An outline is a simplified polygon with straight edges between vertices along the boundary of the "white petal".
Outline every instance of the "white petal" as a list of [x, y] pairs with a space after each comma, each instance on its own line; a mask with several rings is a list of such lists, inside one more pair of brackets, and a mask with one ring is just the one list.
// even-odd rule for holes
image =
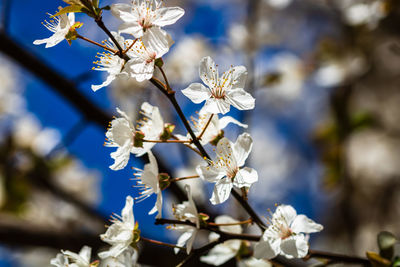
[[233, 80], [232, 89], [243, 89], [245, 86], [246, 81], [247, 77], [247, 71], [245, 67], [243, 66], [237, 66], [232, 69], [232, 76]]
[[291, 228], [295, 233], [314, 233], [323, 230], [323, 226], [320, 224], [315, 223], [315, 222], [304, 215], [298, 215], [294, 220], [292, 223]]
[[113, 144], [110, 145], [115, 146], [115, 144], [119, 146], [123, 146], [126, 142], [131, 140], [133, 135], [133, 130], [130, 121], [129, 121], [125, 118], [116, 118], [111, 121], [111, 126], [106, 133], [106, 136], [108, 140]]
[[237, 120], [230, 116], [225, 116], [219, 119], [219, 125], [220, 129], [224, 129], [229, 123], [233, 123], [239, 126], [244, 128], [248, 128], [248, 125], [246, 124], [241, 123]]
[[82, 248], [79, 253], [79, 256], [86, 261], [90, 263], [91, 253], [92, 250], [91, 247], [87, 246], [86, 246], [82, 247]]
[[211, 88], [215, 87], [217, 85], [218, 79], [218, 71], [216, 68], [215, 62], [213, 61], [211, 57], [204, 57], [200, 62], [199, 75], [203, 82]]
[[173, 42], [171, 37], [168, 33], [161, 29], [157, 27], [153, 27], [148, 30], [147, 30], [142, 38], [143, 43], [148, 51], [155, 52], [156, 54], [156, 58], [160, 58], [161, 57], [169, 51], [169, 47], [171, 46]]
[[[242, 227], [239, 225], [231, 225], [229, 226], [219, 226], [219, 229], [222, 231], [230, 233], [241, 234], [242, 232]], [[220, 224], [232, 224], [240, 222], [236, 220], [229, 216], [225, 215], [222, 215], [215, 218], [215, 223]]]
[[226, 201], [228, 198], [232, 189], [233, 185], [229, 178], [225, 178], [221, 179], [216, 183], [211, 197], [210, 200], [213, 205], [220, 204]]
[[158, 213], [156, 217], [157, 219], [160, 218], [161, 218], [162, 214], [162, 192], [159, 192], [157, 195], [157, 199], [155, 205], [152, 209], [148, 214], [150, 215], [156, 213], [154, 212], [158, 211]]
[[303, 236], [304, 235], [301, 235], [297, 236], [292, 236], [281, 241], [281, 248], [282, 254], [283, 254], [288, 258], [302, 258], [306, 256], [308, 252], [308, 245]]
[[265, 240], [261, 239], [255, 246], [254, 251], [254, 257], [258, 259], [271, 259], [277, 256], [280, 252], [280, 239], [270, 240], [271, 239]]
[[200, 261], [204, 262], [211, 265], [218, 266], [223, 264], [234, 257], [236, 256], [237, 251], [233, 251], [228, 247], [227, 247], [222, 244], [220, 244], [211, 249], [207, 255], [205, 256], [200, 257]]
[[233, 90], [227, 91], [226, 101], [228, 102], [236, 108], [240, 110], [247, 110], [254, 109], [255, 105], [255, 100], [250, 94], [246, 92], [242, 89], [237, 89]]
[[[192, 238], [193, 234], [195, 234], [195, 228], [192, 228], [188, 230], [189, 231], [183, 233], [179, 238], [177, 242], [177, 246], [182, 247], [184, 247], [187, 242]], [[174, 248], [175, 255], [176, 254], [180, 251], [179, 250], [178, 248]], [[187, 247], [187, 254], [189, 254], [188, 249]]]
[[153, 22], [153, 24], [161, 27], [163, 26], [170, 25], [174, 23], [180, 18], [185, 14], [183, 13], [185, 13], [183, 9], [179, 7], [163, 7], [165, 8], [160, 8], [156, 10], [156, 18]]
[[211, 98], [207, 100], [203, 108], [207, 112], [215, 114], [222, 113], [220, 114], [225, 114], [230, 111], [230, 104], [222, 99], [219, 99]]
[[121, 212], [121, 214], [123, 221], [126, 225], [128, 225], [133, 228], [135, 224], [134, 220], [133, 207], [134, 202], [132, 197], [131, 196], [127, 196], [125, 205]]
[[125, 144], [117, 149], [116, 151], [110, 154], [111, 158], [112, 158], [115, 160], [114, 164], [110, 166], [110, 169], [115, 170], [119, 170], [124, 168], [127, 164], [129, 160], [130, 156], [131, 144], [130, 140], [127, 140]]
[[114, 80], [116, 76], [111, 74], [109, 74], [106, 80], [100, 85], [92, 85], [91, 88], [94, 92], [100, 89], [109, 85]]
[[149, 160], [149, 164], [145, 164], [140, 180], [141, 178], [142, 183], [150, 187], [157, 193], [159, 192], [158, 170], [158, 167], [157, 162], [154, 156], [150, 150], [148, 153]]
[[187, 254], [191, 254], [190, 253], [192, 249], [195, 238], [197, 233], [197, 229], [195, 227], [192, 234], [192, 235], [187, 242], [186, 247]]
[[251, 168], [246, 167], [244, 168], [239, 170], [239, 171], [235, 177], [233, 182], [234, 186], [240, 188], [245, 187], [249, 187], [254, 183], [258, 181], [258, 172]]
[[225, 172], [219, 170], [212, 166], [197, 166], [196, 171], [200, 177], [201, 178], [209, 182], [218, 182], [221, 178], [225, 176]]
[[238, 166], [239, 167], [243, 166], [246, 160], [252, 149], [253, 143], [253, 141], [251, 137], [248, 133], [242, 133], [237, 139], [234, 145], [233, 146], [233, 154], [237, 162]]
[[288, 225], [290, 226], [296, 217], [297, 216], [297, 212], [296, 211], [292, 206], [288, 205], [282, 205], [278, 206], [273, 216], [273, 218], [281, 218], [283, 217]]
[[68, 16], [69, 26], [73, 26], [71, 25], [75, 24], [75, 13], [71, 12], [72, 13], [68, 13]]
[[200, 224], [198, 216], [198, 212], [195, 204], [193, 200], [191, 189], [189, 185], [187, 183], [184, 188], [187, 193], [187, 197], [188, 197], [189, 204], [187, 212], [191, 214], [195, 219], [196, 227], [198, 228], [200, 227], [199, 223]]
[[142, 58], [136, 57], [129, 60], [126, 65], [131, 71], [129, 73], [131, 77], [136, 79], [139, 83], [145, 80], [149, 80], [152, 78], [154, 70], [154, 61], [148, 63], [144, 60]]
[[197, 104], [202, 102], [205, 100], [209, 99], [211, 95], [209, 89], [208, 89], [203, 85], [199, 83], [192, 83], [189, 87], [181, 91], [187, 97], [193, 102]]
[[136, 12], [132, 12], [132, 5], [126, 4], [115, 4], [111, 5], [111, 13], [116, 17], [126, 22], [129, 21], [129, 22], [133, 22], [138, 21], [137, 13]]
[[119, 33], [124, 33], [133, 35], [135, 38], [139, 38], [143, 36], [144, 32], [143, 33], [143, 29], [139, 24], [128, 22], [126, 23], [122, 23], [119, 27]]

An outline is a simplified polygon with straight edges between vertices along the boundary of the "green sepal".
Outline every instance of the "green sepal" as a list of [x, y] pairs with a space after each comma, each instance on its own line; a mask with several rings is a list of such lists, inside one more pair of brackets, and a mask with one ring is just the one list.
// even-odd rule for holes
[[242, 241], [240, 245], [238, 252], [237, 250], [236, 258], [239, 260], [243, 259], [244, 258], [248, 258], [251, 254], [250, 243], [247, 241]]
[[134, 135], [133, 142], [134, 140], [134, 147], [138, 147], [143, 148], [143, 141], [145, 136], [143, 132], [139, 131], [136, 131]]
[[159, 173], [158, 176], [159, 185], [161, 190], [163, 190], [167, 188], [167, 186], [168, 188], [171, 182], [170, 181], [170, 176], [166, 173]]
[[160, 140], [165, 141], [171, 138], [172, 136], [172, 132], [174, 131], [175, 127], [175, 125], [168, 123], [164, 125], [164, 130], [162, 134], [160, 136]]
[[101, 10], [109, 10], [112, 8], [108, 5], [103, 7], [102, 6]]
[[211, 145], [216, 146], [217, 146], [218, 142], [224, 137], [224, 132], [222, 129], [219, 134], [212, 140], [210, 142]]
[[155, 64], [156, 66], [161, 68], [162, 66], [163, 68], [164, 63], [162, 59], [163, 58], [158, 58], [155, 60]]
[[209, 220], [210, 216], [208, 214], [202, 213], [198, 213], [198, 215], [199, 221], [201, 226], [207, 226], [207, 221]]
[[52, 18], [68, 13], [73, 13], [84, 12], [85, 9], [86, 8], [80, 5], [74, 4], [69, 6], [68, 6], [61, 8], [60, 8], [59, 12], [50, 17]]

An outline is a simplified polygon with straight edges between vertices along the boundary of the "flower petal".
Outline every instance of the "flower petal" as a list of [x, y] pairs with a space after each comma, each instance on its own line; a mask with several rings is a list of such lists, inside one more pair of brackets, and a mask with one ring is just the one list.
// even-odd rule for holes
[[290, 258], [302, 258], [306, 256], [308, 252], [308, 245], [306, 241], [305, 240], [303, 235], [300, 235], [296, 236], [292, 236], [281, 241], [281, 250], [285, 257]]
[[221, 178], [225, 176], [225, 173], [219, 170], [212, 166], [199, 166], [201, 165], [197, 166], [196, 171], [200, 177], [201, 178], [209, 182], [218, 182]]
[[203, 82], [211, 88], [214, 88], [218, 83], [219, 74], [217, 69], [215, 63], [211, 57], [205, 57], [200, 61], [199, 74], [199, 75]]
[[243, 89], [245, 86], [246, 81], [247, 77], [247, 71], [245, 67], [243, 66], [237, 66], [232, 69], [232, 76], [233, 80], [232, 89]]
[[[226, 225], [224, 226], [219, 226], [219, 229], [222, 231], [229, 233], [241, 234], [242, 232], [242, 227], [239, 225]], [[234, 224], [240, 222], [227, 215], [222, 215], [215, 218], [215, 223], [218, 224]]]
[[124, 168], [127, 164], [129, 160], [130, 156], [131, 146], [131, 141], [129, 140], [127, 140], [123, 146], [119, 147], [118, 148], [116, 151], [110, 154], [111, 158], [112, 158], [115, 160], [113, 165], [110, 166], [110, 169], [115, 170], [120, 170]]
[[182, 8], [178, 7], [164, 7], [156, 10], [156, 18], [153, 22], [154, 25], [162, 27], [163, 26], [174, 24], [177, 20], [183, 16], [185, 12]]
[[277, 207], [275, 212], [273, 216], [273, 218], [277, 218], [275, 219], [281, 220], [281, 218], [284, 218], [287, 224], [290, 226], [296, 217], [297, 216], [297, 212], [296, 211], [292, 206], [288, 205], [281, 205]]
[[240, 110], [247, 110], [254, 109], [255, 105], [255, 99], [248, 93], [242, 89], [234, 89], [236, 90], [231, 90], [227, 91], [226, 101], [236, 108]]
[[233, 251], [228, 247], [223, 244], [221, 244], [216, 246], [212, 249], [209, 252], [206, 256], [202, 256], [200, 257], [200, 261], [204, 262], [211, 265], [218, 266], [223, 264], [231, 259], [236, 255], [237, 251]]
[[220, 129], [224, 129], [229, 123], [233, 123], [239, 126], [244, 128], [248, 128], [248, 125], [242, 123], [230, 116], [225, 116], [219, 119], [219, 127]]
[[233, 154], [237, 162], [238, 166], [239, 167], [243, 166], [246, 160], [252, 149], [253, 143], [253, 141], [251, 137], [248, 133], [242, 133], [237, 139], [234, 145], [233, 146]]
[[225, 178], [221, 179], [216, 183], [211, 197], [210, 200], [213, 205], [220, 204], [226, 201], [228, 198], [232, 189], [233, 185], [229, 178]]
[[111, 6], [111, 13], [116, 17], [124, 21], [133, 23], [134, 22], [138, 23], [138, 19], [137, 12], [132, 12], [132, 5], [126, 4], [114, 4], [112, 5]]
[[163, 203], [162, 196], [162, 192], [160, 191], [157, 195], [157, 199], [155, 205], [152, 209], [153, 210], [150, 210], [148, 214], [151, 215], [155, 213], [157, 210], [158, 212], [158, 213], [156, 217], [157, 219], [160, 218], [161, 218], [162, 214], [162, 201]]
[[135, 224], [133, 210], [133, 206], [134, 202], [132, 197], [131, 196], [127, 196], [125, 205], [121, 212], [121, 214], [124, 224], [128, 225], [133, 228]]
[[138, 57], [134, 57], [127, 62], [126, 67], [130, 67], [129, 68], [131, 71], [129, 73], [131, 77], [136, 79], [138, 82], [142, 82], [145, 80], [149, 80], [152, 78], [154, 70], [154, 61], [152, 61], [148, 63], [144, 60], [143, 59]]
[[230, 111], [230, 104], [225, 101], [226, 100], [221, 99], [209, 98], [206, 102], [203, 108], [204, 110], [204, 111], [215, 114], [222, 113], [220, 114], [225, 114]]
[[173, 43], [171, 36], [165, 31], [161, 29], [158, 27], [153, 27], [146, 31], [146, 32], [142, 38], [143, 43], [147, 50], [153, 52], [155, 52], [156, 56], [156, 58], [160, 58], [161, 57], [168, 52], [170, 47]]
[[249, 187], [254, 183], [258, 181], [258, 175], [257, 171], [251, 168], [246, 167], [244, 168], [239, 170], [239, 171], [235, 177], [233, 183], [234, 186], [240, 188], [245, 187]]
[[193, 83], [189, 85], [189, 87], [181, 91], [187, 97], [193, 102], [197, 104], [202, 102], [207, 99], [209, 99], [211, 95], [209, 89], [208, 89], [203, 85], [199, 83]]
[[277, 256], [280, 252], [280, 239], [269, 239], [265, 240], [261, 239], [255, 246], [254, 251], [254, 257], [258, 259], [263, 259], [261, 258], [267, 259], [271, 259]]
[[296, 233], [314, 233], [323, 230], [323, 226], [320, 224], [315, 223], [315, 222], [304, 215], [301, 214], [301, 215], [296, 216], [291, 226], [291, 229]]
[[102, 84], [98, 85], [92, 85], [91, 88], [94, 92], [100, 89], [109, 85], [116, 77], [115, 75], [109, 74], [105, 81]]
[[127, 23], [123, 23], [119, 26], [118, 31], [120, 33], [124, 33], [133, 35], [135, 38], [139, 38], [143, 36], [144, 32], [143, 33], [143, 28], [139, 25], [134, 23], [126, 22]]

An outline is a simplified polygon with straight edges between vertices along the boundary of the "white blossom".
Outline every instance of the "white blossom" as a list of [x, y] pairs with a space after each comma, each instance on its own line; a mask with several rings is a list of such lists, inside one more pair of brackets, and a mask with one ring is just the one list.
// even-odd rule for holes
[[132, 48], [131, 58], [127, 64], [130, 69], [130, 76], [134, 78], [139, 82], [151, 79], [153, 75], [155, 64], [155, 60], [161, 57], [168, 52], [169, 48], [173, 43], [172, 39], [167, 35], [163, 42], [157, 42], [154, 36], [153, 37], [153, 32], [149, 32], [140, 39], [138, 39]]
[[113, 224], [109, 226], [105, 234], [100, 235], [100, 238], [105, 242], [111, 245], [111, 248], [107, 251], [99, 253], [99, 258], [117, 257], [123, 253], [131, 244], [134, 240], [135, 221], [133, 211], [133, 198], [127, 195], [125, 207], [122, 209], [121, 216], [116, 217], [112, 220]]
[[[234, 240], [228, 240], [223, 243], [216, 246], [210, 250], [208, 254], [200, 258], [201, 261], [211, 265], [218, 266], [223, 264], [236, 256], [239, 251], [242, 241], [233, 239]], [[242, 234], [242, 229], [240, 225], [232, 225], [228, 226], [219, 226], [219, 230], [229, 233], [238, 234]], [[238, 223], [238, 221], [226, 215], [216, 217], [215, 222], [217, 224], [231, 224]], [[211, 233], [209, 237], [209, 241], [212, 242], [219, 239], [219, 235], [215, 233]]]
[[[98, 53], [96, 57], [99, 60], [92, 62], [98, 66], [93, 68], [93, 70], [104, 71], [108, 73], [106, 80], [100, 85], [92, 85], [91, 88], [94, 92], [98, 90], [109, 85], [113, 81], [117, 78], [123, 78], [127, 79], [129, 76], [130, 69], [125, 67], [126, 63], [124, 59], [117, 55], [113, 53], [109, 52], [101, 52], [103, 53]], [[126, 40], [115, 32], [112, 32], [112, 34], [123, 50], [129, 48], [133, 41], [129, 39]], [[109, 41], [104, 42], [105, 46], [116, 51], [119, 49], [117, 47], [111, 39], [107, 40]], [[131, 49], [125, 53], [128, 57], [132, 57]]]
[[263, 234], [259, 242], [255, 246], [254, 256], [259, 259], [264, 258], [271, 259], [280, 254], [288, 258], [302, 258], [306, 256], [308, 252], [308, 246], [306, 234], [322, 231], [323, 226], [306, 217], [305, 215], [298, 215], [293, 207], [289, 205], [279, 205], [272, 217], [271, 224]]
[[[122, 169], [127, 165], [131, 153], [135, 154], [138, 157], [143, 155], [152, 149], [155, 143], [149, 142], [144, 142], [142, 147], [134, 147], [134, 142], [135, 128], [132, 123], [130, 118], [122, 111], [117, 108], [117, 112], [123, 117], [117, 118], [111, 121], [111, 125], [106, 133], [107, 141], [104, 146], [113, 147], [118, 147], [115, 152], [111, 153], [111, 157], [115, 160], [114, 164], [110, 166], [111, 169], [116, 170]], [[164, 123], [158, 108], [153, 106], [146, 102], [144, 102], [141, 107], [141, 112], [145, 118], [139, 122], [139, 124], [136, 128], [144, 133], [147, 140], [159, 140], [160, 136], [164, 130]]]
[[246, 110], [253, 109], [255, 105], [255, 99], [248, 93], [244, 91], [244, 88], [247, 76], [247, 71], [244, 66], [232, 67], [220, 77], [219, 76], [218, 71], [214, 62], [210, 57], [206, 57], [201, 60], [200, 65], [199, 73], [201, 80], [209, 87], [205, 87], [203, 84], [197, 83], [193, 83], [187, 88], [181, 91], [182, 93], [196, 104], [200, 103], [206, 100], [205, 106], [204, 107], [205, 111], [212, 113], [220, 113], [224, 114], [230, 111], [230, 104], [240, 110]]
[[[196, 136], [199, 136], [203, 131], [211, 117], [212, 116], [211, 120], [203, 134], [200, 141], [201, 144], [204, 145], [216, 139], [219, 135], [223, 134], [223, 130], [228, 124], [232, 123], [244, 128], [248, 128], [248, 125], [240, 123], [239, 121], [230, 116], [224, 116], [219, 118], [218, 114], [214, 114], [206, 112], [204, 108], [199, 112], [198, 119], [192, 118], [193, 130]], [[180, 135], [176, 135], [179, 139], [184, 140], [190, 140], [191, 138], [189, 134], [185, 137]]]
[[138, 177], [137, 187], [141, 189], [140, 195], [137, 199], [143, 200], [147, 198], [153, 194], [157, 194], [157, 199], [155, 205], [149, 213], [149, 215], [153, 214], [158, 211], [156, 218], [161, 218], [162, 212], [162, 191], [160, 187], [159, 180], [159, 175], [157, 162], [154, 156], [150, 150], [148, 153], [149, 160], [149, 164], [145, 164], [143, 172], [139, 172], [134, 176]]
[[[49, 21], [44, 21], [43, 25], [50, 31], [54, 33], [51, 37], [39, 40], [35, 40], [32, 44], [38, 45], [42, 44], [46, 44], [46, 48], [52, 47], [56, 45], [65, 39], [66, 35], [69, 33], [70, 29], [75, 23], [75, 14], [73, 13], [68, 13], [68, 15], [66, 14], [62, 14], [59, 16], [54, 17]], [[51, 17], [53, 15], [49, 14], [47, 14]]]
[[91, 260], [91, 248], [87, 246], [84, 246], [78, 254], [67, 250], [65, 251], [62, 250], [61, 253], [58, 253], [57, 256], [50, 261], [50, 264], [57, 267], [90, 267], [91, 265], [90, 258]]
[[224, 137], [218, 142], [216, 150], [216, 161], [209, 161], [209, 166], [198, 166], [196, 170], [200, 177], [210, 182], [216, 183], [210, 200], [212, 204], [220, 204], [227, 200], [231, 191], [234, 186], [238, 188], [249, 187], [258, 180], [258, 176], [257, 171], [251, 168], [247, 167], [242, 168], [252, 148], [253, 142], [252, 138], [247, 132], [238, 137], [237, 141], [233, 144], [231, 141]]
[[163, 42], [167, 38], [167, 34], [161, 27], [173, 24], [184, 15], [184, 9], [177, 7], [163, 7], [163, 2], [158, 0], [133, 0], [131, 4], [115, 4], [111, 6], [111, 11], [113, 15], [123, 21], [119, 28], [119, 32], [133, 35], [135, 38], [139, 38], [148, 33], [151, 34], [156, 42]]
[[138, 252], [134, 249], [132, 247], [128, 247], [126, 250], [117, 257], [109, 257], [104, 259], [100, 262], [99, 267], [138, 267], [139, 265], [138, 263], [137, 265], [138, 256]]
[[[173, 228], [176, 230], [182, 231], [183, 233], [179, 238], [177, 242], [177, 246], [182, 247], [186, 244], [186, 251], [188, 255], [192, 248], [192, 246], [199, 228], [200, 228], [199, 213], [198, 215], [197, 209], [193, 200], [191, 190], [189, 185], [185, 185], [185, 189], [188, 197], [188, 201], [184, 201], [183, 203], [174, 206], [174, 216], [179, 220], [184, 221], [188, 220], [196, 225], [195, 227], [188, 225], [177, 225]], [[179, 248], [174, 248], [175, 253], [179, 253]]]

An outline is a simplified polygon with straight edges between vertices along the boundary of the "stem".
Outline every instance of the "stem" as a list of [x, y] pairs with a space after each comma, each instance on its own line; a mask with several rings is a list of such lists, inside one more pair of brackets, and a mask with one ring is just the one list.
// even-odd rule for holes
[[211, 226], [232, 226], [236, 225], [251, 224], [253, 222], [251, 218], [250, 219], [243, 221], [235, 223], [225, 223], [219, 224], [210, 222], [206, 223]]
[[140, 237], [140, 240], [150, 243], [161, 245], [173, 248], [178, 248], [182, 250], [186, 250], [185, 249], [184, 247], [177, 246], [173, 244], [166, 243], [159, 241], [146, 238], [142, 237]]
[[104, 24], [103, 20], [102, 22], [102, 18], [100, 15], [100, 17], [95, 19], [96, 22], [99, 27], [103, 30], [116, 46], [118, 50], [118, 53], [120, 57], [125, 58], [124, 52], [122, 48], [118, 42], [112, 34]]
[[175, 182], [183, 180], [190, 179], [199, 178], [199, 176], [197, 175], [192, 175], [194, 176], [189, 176], [177, 178], [170, 179], [170, 182]]
[[327, 252], [312, 250], [310, 249], [307, 256], [303, 259], [307, 260], [311, 258], [320, 258], [329, 259], [335, 262], [350, 263], [363, 264], [361, 265], [367, 266], [371, 266], [371, 264], [369, 260], [365, 258], [354, 256], [349, 256], [335, 253]]
[[171, 87], [170, 86], [166, 75], [162, 67], [158, 66], [157, 66], [159, 69], [163, 77], [166, 84], [167, 88], [168, 91], [172, 91]]
[[166, 141], [160, 140], [143, 140], [143, 142], [158, 143], [189, 143], [192, 141], [186, 140], [164, 140]]
[[211, 114], [211, 115], [208, 121], [200, 134], [197, 138], [198, 138], [200, 141], [205, 132], [211, 122], [214, 115], [215, 114]]
[[138, 39], [135, 39], [130, 46], [123, 51], [123, 54], [125, 54], [131, 49]]
[[117, 51], [106, 46], [96, 42], [92, 40], [78, 34], [76, 37], [80, 39], [84, 40], [90, 43], [98, 46], [115, 54], [116, 52], [117, 54]]

